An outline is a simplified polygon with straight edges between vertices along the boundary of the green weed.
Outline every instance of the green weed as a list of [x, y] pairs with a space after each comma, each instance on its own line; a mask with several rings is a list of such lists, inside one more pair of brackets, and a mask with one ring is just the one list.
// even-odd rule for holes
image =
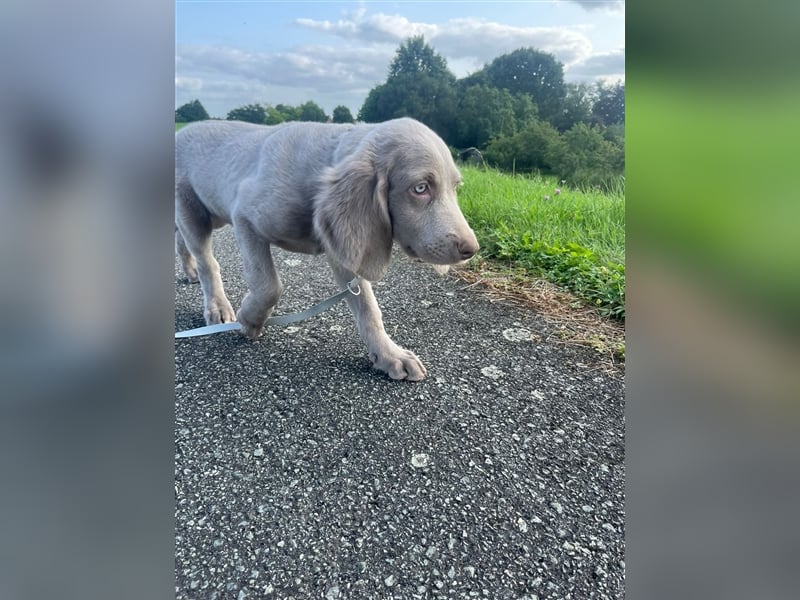
[[459, 195], [463, 212], [475, 230], [481, 244], [483, 256], [523, 267], [532, 274], [543, 277], [569, 290], [607, 316], [625, 319], [625, 292], [624, 179], [620, 178], [615, 184], [613, 192], [583, 191], [570, 188], [568, 183], [544, 176], [520, 177], [472, 167], [462, 167], [465, 183]]

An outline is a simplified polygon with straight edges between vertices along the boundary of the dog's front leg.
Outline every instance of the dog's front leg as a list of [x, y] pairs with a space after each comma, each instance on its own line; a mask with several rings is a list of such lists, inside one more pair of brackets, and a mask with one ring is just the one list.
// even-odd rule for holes
[[257, 338], [263, 330], [264, 324], [273, 311], [283, 291], [283, 287], [273, 263], [269, 243], [259, 235], [246, 220], [234, 218], [233, 228], [241, 253], [244, 269], [244, 276], [248, 289], [237, 314], [237, 320], [241, 325], [243, 334], [252, 339]]
[[[355, 319], [360, 336], [367, 347], [370, 359], [376, 369], [386, 372], [392, 379], [416, 381], [422, 380], [426, 374], [426, 368], [414, 353], [396, 344], [385, 331], [381, 312], [373, 292], [370, 282], [364, 279], [359, 279], [360, 294], [356, 295], [350, 294], [346, 296], [348, 304]], [[329, 260], [339, 286], [344, 287], [356, 275]]]

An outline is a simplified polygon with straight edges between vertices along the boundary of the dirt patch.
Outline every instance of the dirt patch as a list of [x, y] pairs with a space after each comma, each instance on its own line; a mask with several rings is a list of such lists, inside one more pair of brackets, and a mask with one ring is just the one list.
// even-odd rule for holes
[[466, 268], [452, 269], [450, 273], [473, 288], [488, 296], [490, 301], [507, 302], [533, 309], [555, 327], [555, 333], [548, 336], [547, 341], [552, 343], [575, 344], [591, 348], [599, 354], [600, 368], [609, 373], [624, 374], [625, 340], [625, 327], [623, 322], [601, 316], [596, 310], [572, 294], [545, 280], [534, 278], [525, 269], [511, 268], [484, 260], [471, 263]]

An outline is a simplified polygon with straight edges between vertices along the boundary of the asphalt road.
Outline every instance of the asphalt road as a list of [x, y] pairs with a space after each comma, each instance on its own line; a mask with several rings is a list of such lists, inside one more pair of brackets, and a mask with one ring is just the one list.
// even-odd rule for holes
[[[270, 329], [255, 343], [234, 332], [176, 341], [176, 598], [221, 598], [428, 598], [545, 599], [622, 598], [624, 594], [624, 383], [596, 368], [591, 351], [558, 343], [554, 328], [532, 311], [491, 302], [488, 296], [452, 277], [440, 277], [427, 267], [397, 256], [386, 278], [375, 287], [389, 335], [423, 359], [429, 376], [420, 383], [397, 382], [372, 369], [345, 303], [296, 326]], [[337, 291], [324, 259], [277, 251], [273, 252], [286, 289], [276, 314], [301, 310]], [[229, 298], [236, 309], [244, 294], [238, 253], [229, 228], [215, 234], [215, 246]], [[176, 261], [176, 331], [203, 325], [200, 286], [185, 284]]]

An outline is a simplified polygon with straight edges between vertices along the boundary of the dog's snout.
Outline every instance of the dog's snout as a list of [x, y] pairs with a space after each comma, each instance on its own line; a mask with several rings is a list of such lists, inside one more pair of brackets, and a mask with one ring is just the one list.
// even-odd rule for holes
[[458, 250], [462, 259], [466, 260], [470, 258], [476, 254], [479, 249], [479, 245], [476, 238], [474, 236], [466, 239], [460, 239], [457, 244]]

